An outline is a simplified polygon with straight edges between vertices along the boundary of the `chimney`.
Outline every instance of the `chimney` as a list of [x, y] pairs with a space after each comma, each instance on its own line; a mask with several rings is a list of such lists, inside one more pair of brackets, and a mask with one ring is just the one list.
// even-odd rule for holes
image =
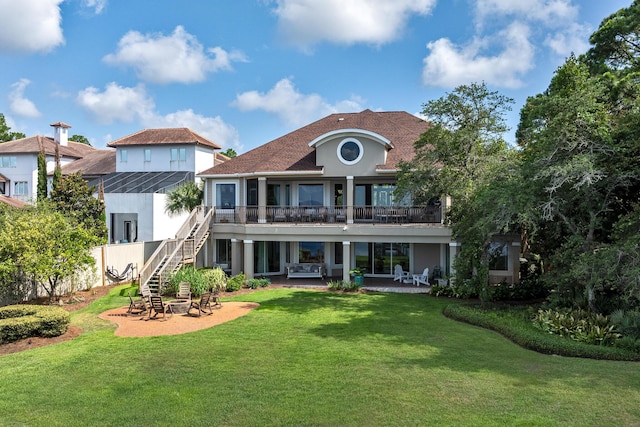
[[72, 127], [65, 123], [61, 122], [57, 122], [50, 125], [50, 126], [54, 127], [54, 141], [62, 146], [68, 146], [68, 129]]

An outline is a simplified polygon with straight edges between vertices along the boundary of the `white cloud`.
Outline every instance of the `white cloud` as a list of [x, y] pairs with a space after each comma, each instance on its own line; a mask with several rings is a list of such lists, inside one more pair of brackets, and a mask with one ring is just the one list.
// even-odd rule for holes
[[97, 121], [104, 124], [109, 124], [115, 121], [132, 122], [137, 119], [141, 119], [152, 115], [155, 107], [154, 101], [146, 95], [146, 91], [143, 85], [139, 85], [133, 88], [120, 86], [115, 83], [109, 83], [103, 92], [94, 87], [89, 87], [79, 92], [76, 99], [78, 104], [95, 116]]
[[40, 112], [32, 101], [24, 97], [24, 92], [26, 88], [31, 82], [27, 79], [24, 78], [11, 85], [12, 89], [8, 96], [9, 100], [9, 107], [11, 112], [19, 116], [31, 118], [36, 118], [41, 116]]
[[108, 0], [82, 0], [82, 4], [84, 7], [94, 9], [94, 13], [97, 15], [101, 13], [105, 8], [108, 2]]
[[341, 44], [368, 43], [378, 45], [390, 42], [400, 37], [409, 18], [412, 14], [426, 15], [430, 13], [437, 0], [325, 0], [321, 1], [313, 0], [276, 0], [277, 6], [274, 12], [278, 19], [278, 30], [288, 43], [304, 47], [323, 41]]
[[[512, 24], [505, 30], [496, 35], [495, 40], [483, 39], [476, 39], [467, 46], [459, 47], [455, 45], [449, 40], [444, 38], [428, 44], [429, 54], [424, 58], [423, 83], [428, 86], [435, 86], [454, 87], [459, 85], [482, 81], [499, 87], [516, 88], [522, 85], [521, 76], [533, 68], [534, 48], [529, 41], [529, 30], [527, 26], [517, 22]], [[498, 40], [504, 49], [495, 55], [483, 55], [483, 52], [489, 50]]]
[[242, 111], [263, 110], [275, 114], [289, 126], [295, 127], [303, 125], [332, 113], [341, 112], [353, 112], [362, 110], [362, 100], [357, 97], [341, 101], [334, 105], [329, 104], [318, 94], [305, 95], [298, 92], [290, 79], [286, 78], [276, 83], [274, 87], [266, 93], [260, 93], [256, 91], [251, 91], [238, 94], [232, 105]]
[[572, 53], [578, 55], [587, 51], [590, 47], [588, 40], [592, 31], [591, 26], [574, 23], [569, 25], [564, 29], [553, 34], [548, 35], [545, 41], [545, 45], [549, 46], [555, 53], [563, 57], [567, 57]]
[[107, 64], [129, 66], [135, 69], [138, 77], [145, 81], [162, 84], [175, 82], [184, 83], [191, 83], [204, 81], [208, 73], [232, 69], [231, 61], [246, 61], [245, 56], [239, 52], [228, 52], [219, 47], [210, 48], [205, 51], [203, 47], [194, 36], [186, 32], [182, 26], [178, 26], [170, 36], [165, 36], [161, 34], [150, 34], [144, 35], [136, 31], [131, 31], [124, 35], [119, 42], [116, 53], [106, 55], [103, 59]]
[[525, 1], [503, 0], [477, 0], [476, 8], [478, 20], [481, 22], [490, 17], [492, 18], [498, 15], [515, 17], [521, 20], [538, 21], [548, 26], [562, 26], [577, 19], [578, 13], [578, 7], [572, 4], [572, 0], [529, 0]]
[[64, 0], [21, 0], [17, 1], [4, 0], [0, 2], [0, 16], [2, 16], [2, 25], [0, 25], [0, 51], [15, 52], [47, 52], [64, 43], [64, 39], [61, 24], [61, 15], [59, 5]]
[[89, 87], [79, 92], [77, 98], [77, 103], [93, 115], [99, 123], [108, 124], [117, 121], [130, 123], [136, 121], [146, 128], [179, 127], [187, 127], [222, 146], [234, 146], [236, 150], [241, 150], [238, 131], [233, 127], [227, 124], [219, 117], [207, 117], [194, 113], [191, 109], [178, 111], [164, 116], [155, 111], [155, 103], [147, 94], [143, 84], [132, 88], [119, 86], [115, 83], [109, 83], [103, 92], [94, 87]]

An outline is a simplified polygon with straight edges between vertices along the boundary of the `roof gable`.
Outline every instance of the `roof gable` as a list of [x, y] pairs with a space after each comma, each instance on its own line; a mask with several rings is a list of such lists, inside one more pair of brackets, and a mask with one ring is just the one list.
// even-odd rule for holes
[[82, 158], [87, 154], [97, 150], [93, 147], [86, 144], [69, 141], [67, 146], [58, 145], [51, 137], [37, 135], [29, 137], [11, 141], [0, 143], [0, 154], [37, 154], [41, 151], [44, 151], [46, 155], [55, 156], [56, 152], [56, 146], [60, 156], [71, 158]]
[[110, 147], [146, 145], [179, 144], [200, 145], [214, 149], [220, 149], [220, 146], [207, 139], [187, 128], [161, 128], [159, 129], [146, 129], [113, 141], [107, 144]]
[[380, 141], [390, 141], [387, 147], [388, 153], [385, 165], [378, 165], [383, 169], [395, 169], [401, 160], [411, 160], [414, 155], [413, 144], [429, 126], [427, 122], [406, 112], [374, 112], [369, 109], [358, 113], [333, 114], [276, 139], [203, 172], [198, 175], [245, 174], [275, 172], [287, 173], [298, 172], [320, 172], [322, 167], [316, 165], [315, 142], [322, 141], [323, 136], [346, 132], [360, 132], [378, 135]]

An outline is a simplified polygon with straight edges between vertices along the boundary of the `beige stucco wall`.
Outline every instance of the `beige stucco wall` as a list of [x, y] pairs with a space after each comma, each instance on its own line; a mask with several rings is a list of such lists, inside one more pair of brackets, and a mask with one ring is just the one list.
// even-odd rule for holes
[[384, 163], [386, 152], [384, 145], [380, 142], [358, 135], [348, 136], [361, 142], [363, 149], [363, 157], [359, 162], [353, 165], [347, 165], [341, 162], [338, 157], [337, 150], [339, 145], [347, 136], [341, 135], [318, 146], [316, 150], [316, 164], [324, 167], [324, 176], [355, 176], [359, 177], [366, 176], [376, 176], [376, 166]]

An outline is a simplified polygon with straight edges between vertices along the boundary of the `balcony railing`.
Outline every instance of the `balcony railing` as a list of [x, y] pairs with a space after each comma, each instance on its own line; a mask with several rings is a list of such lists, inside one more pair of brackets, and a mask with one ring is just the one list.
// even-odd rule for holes
[[215, 223], [232, 223], [236, 224], [267, 223], [311, 223], [322, 224], [345, 223], [351, 217], [354, 223], [372, 224], [376, 223], [393, 224], [416, 224], [423, 223], [427, 224], [442, 223], [442, 208], [438, 206], [413, 206], [409, 207], [389, 206], [326, 207], [322, 206], [305, 207], [291, 206], [250, 207], [242, 206], [237, 206], [233, 208], [214, 208], [213, 218]]

